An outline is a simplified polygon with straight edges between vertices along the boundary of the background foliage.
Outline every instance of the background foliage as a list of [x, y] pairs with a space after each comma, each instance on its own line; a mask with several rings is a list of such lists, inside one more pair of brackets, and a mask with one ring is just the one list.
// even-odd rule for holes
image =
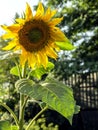
[[[74, 51], [66, 51], [59, 54], [59, 56], [58, 60], [54, 62], [55, 64], [55, 69], [53, 73], [57, 79], [58, 77], [61, 81], [63, 78], [67, 78], [73, 73], [84, 71], [89, 71], [93, 70], [97, 71], [98, 69], [98, 60], [97, 62], [98, 56], [98, 6], [98, 0], [48, 0], [44, 0], [44, 4], [51, 7], [52, 8], [57, 8], [59, 17], [63, 16], [64, 18], [61, 24], [59, 25], [73, 44], [77, 47]], [[14, 85], [15, 80], [17, 80], [16, 77], [12, 76], [9, 72], [10, 68], [14, 65], [13, 64], [10, 59], [0, 62], [0, 100], [2, 100], [18, 114], [17, 107], [18, 109], [18, 94], [16, 94], [16, 92], [13, 83]], [[53, 122], [54, 124], [58, 124], [60, 127], [63, 126], [65, 121], [66, 121], [67, 126], [70, 127], [69, 123], [60, 115], [55, 112], [51, 111], [47, 111], [45, 114], [46, 119], [48, 123]], [[27, 105], [26, 111], [25, 120], [31, 119], [36, 113], [38, 111], [41, 109], [35, 104], [29, 103], [28, 107]], [[0, 106], [0, 119], [5, 118], [5, 109]], [[5, 45], [5, 41], [1, 40], [0, 43], [0, 48]], [[0, 60], [2, 57], [2, 51], [0, 51]], [[34, 107], [36, 111], [32, 111], [33, 109]], [[9, 118], [8, 112], [7, 114], [8, 118]], [[18, 15], [14, 16], [17, 17], [17, 16]]]
[[[64, 18], [61, 24], [60, 25], [62, 29], [65, 33], [67, 36], [76, 47], [76, 49], [75, 50], [68, 53], [69, 52], [63, 52], [60, 56], [60, 57], [56, 63], [56, 68], [55, 72], [57, 75], [57, 76], [61, 74], [61, 77], [68, 77], [68, 73], [70, 75], [71, 73], [76, 72], [95, 69], [96, 71], [98, 68], [98, 61], [97, 63], [98, 55], [98, 23], [97, 25], [98, 17], [98, 0], [94, 1], [96, 0], [60, 0], [54, 1], [56, 0], [49, 0], [45, 3], [49, 6], [52, 6], [52, 8], [57, 8], [59, 13], [57, 14], [60, 16], [64, 16]], [[69, 55], [70, 53], [70, 57]]]

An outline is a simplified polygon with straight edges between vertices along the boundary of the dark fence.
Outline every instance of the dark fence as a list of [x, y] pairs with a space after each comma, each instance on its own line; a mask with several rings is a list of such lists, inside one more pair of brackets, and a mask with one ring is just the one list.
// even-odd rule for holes
[[80, 105], [81, 109], [82, 110], [78, 113], [80, 114], [75, 115], [74, 119], [73, 120], [73, 129], [84, 130], [98, 130], [98, 72], [86, 72], [84, 73], [76, 73], [71, 75], [67, 80], [63, 80], [66, 84], [71, 86], [72, 87], [74, 92], [74, 96], [78, 105]]
[[73, 88], [74, 92], [74, 96], [76, 100], [78, 105], [80, 105], [82, 109], [86, 109], [90, 108], [91, 110], [91, 108], [98, 109], [98, 72], [88, 72], [86, 73], [81, 73], [71, 74], [73, 75], [68, 78], [65, 82], [65, 83], [69, 85]]

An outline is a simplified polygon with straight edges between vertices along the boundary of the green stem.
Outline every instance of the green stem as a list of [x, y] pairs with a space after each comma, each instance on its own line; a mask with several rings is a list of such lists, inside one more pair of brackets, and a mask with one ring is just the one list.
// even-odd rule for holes
[[[24, 122], [24, 114], [25, 108], [27, 101], [28, 98], [25, 99], [25, 95], [20, 93], [20, 107], [19, 111], [20, 109], [19, 116], [19, 130], [23, 130]], [[22, 72], [21, 76], [22, 78], [26, 78], [26, 66], [27, 68], [26, 64], [23, 69], [22, 67]]]
[[31, 70], [28, 74], [27, 79], [29, 79], [31, 74], [33, 70]]
[[8, 110], [13, 117], [17, 126], [19, 125], [19, 122], [16, 115], [15, 114], [7, 105], [1, 102], [0, 101], [0, 105], [1, 105]]
[[24, 98], [26, 97], [22, 94], [20, 94], [20, 111], [19, 120], [20, 130], [24, 129], [23, 128], [24, 120], [24, 114], [25, 108], [28, 98], [29, 97]]
[[42, 109], [31, 121], [28, 125], [26, 129], [27, 130], [29, 130], [31, 126], [35, 120], [36, 119], [46, 110], [49, 108], [47, 107], [46, 107]]
[[15, 59], [14, 58], [15, 64], [16, 64], [19, 76], [20, 80], [22, 78], [21, 71], [20, 67], [17, 60]]
[[26, 78], [26, 74], [27, 64], [26, 62], [24, 66], [22, 69], [22, 78]]

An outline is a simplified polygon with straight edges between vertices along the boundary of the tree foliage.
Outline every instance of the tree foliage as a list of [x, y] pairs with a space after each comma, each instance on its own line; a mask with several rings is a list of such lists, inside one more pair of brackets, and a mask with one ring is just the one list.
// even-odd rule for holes
[[[97, 63], [98, 55], [98, 22], [98, 0], [69, 0], [49, 0], [45, 3], [49, 6], [51, 6], [54, 8], [56, 7], [58, 11], [58, 15], [61, 16], [65, 17], [60, 25], [67, 36], [76, 47], [76, 49], [70, 53], [71, 55], [71, 57], [69, 57], [69, 53], [63, 53], [60, 57], [58, 61], [56, 63], [56, 69], [55, 73], [58, 75], [69, 76], [67, 75], [76, 71], [80, 71], [93, 69], [97, 70], [98, 68], [98, 61]], [[59, 64], [63, 63], [62, 64], [62, 65]]]

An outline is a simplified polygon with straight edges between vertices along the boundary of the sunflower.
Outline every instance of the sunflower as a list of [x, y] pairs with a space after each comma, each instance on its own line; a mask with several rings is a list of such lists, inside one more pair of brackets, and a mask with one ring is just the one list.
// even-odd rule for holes
[[10, 39], [10, 41], [7, 46], [2, 49], [5, 50], [12, 50], [10, 49], [14, 50], [12, 51], [21, 50], [20, 59], [20, 63], [23, 67], [27, 61], [29, 67], [34, 68], [34, 67], [38, 67], [42, 65], [45, 69], [47, 67], [48, 59], [48, 57], [56, 59], [57, 57], [57, 50], [59, 50], [59, 48], [56, 44], [56, 42], [62, 41], [66, 41], [66, 38], [62, 31], [55, 25], [59, 24], [62, 20], [64, 18], [56, 18], [52, 17], [56, 14], [56, 10], [51, 11], [51, 9], [49, 8], [45, 11], [44, 12], [44, 8], [41, 2], [40, 2], [36, 11], [36, 14], [34, 15], [28, 3], [26, 3], [25, 17], [23, 18], [19, 18], [14, 20], [17, 22], [11, 25], [12, 26], [7, 26], [3, 25], [1, 26], [6, 32], [6, 33], [2, 35], [2, 38], [6, 40], [6, 39]]

